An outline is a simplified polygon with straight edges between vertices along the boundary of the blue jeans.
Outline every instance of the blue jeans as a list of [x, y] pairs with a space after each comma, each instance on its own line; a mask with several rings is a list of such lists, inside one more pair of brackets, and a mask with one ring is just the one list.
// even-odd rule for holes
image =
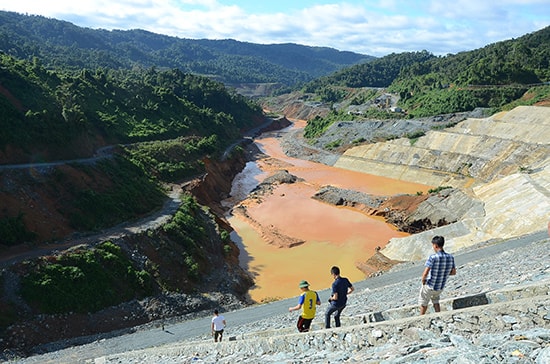
[[325, 316], [325, 328], [330, 328], [331, 316], [335, 311], [337, 313], [334, 315], [335, 325], [336, 327], [340, 327], [341, 325], [340, 319], [340, 315], [343, 310], [346, 306], [345, 305], [340, 307], [338, 307], [332, 304], [330, 304], [326, 311]]

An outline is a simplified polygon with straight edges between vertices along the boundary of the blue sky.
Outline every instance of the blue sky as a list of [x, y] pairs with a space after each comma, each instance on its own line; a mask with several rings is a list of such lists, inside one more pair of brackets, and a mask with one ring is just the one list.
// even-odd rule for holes
[[143, 29], [158, 33], [184, 38], [231, 39], [263, 44], [282, 43], [294, 43], [313, 46], [324, 46], [376, 56], [382, 56], [392, 53], [427, 50], [437, 55], [442, 55], [476, 49], [495, 42], [518, 37], [541, 29], [550, 25], [550, 0], [349, 0], [345, 1], [317, 0], [247, 0], [239, 1], [217, 0], [0, 0], [0, 10], [39, 15], [71, 22], [79, 26], [108, 29]]

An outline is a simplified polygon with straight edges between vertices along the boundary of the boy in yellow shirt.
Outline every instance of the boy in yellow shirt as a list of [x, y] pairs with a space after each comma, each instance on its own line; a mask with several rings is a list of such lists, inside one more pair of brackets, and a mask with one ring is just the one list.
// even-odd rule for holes
[[299, 298], [299, 303], [295, 306], [289, 308], [289, 312], [295, 311], [302, 308], [302, 312], [298, 320], [297, 325], [299, 332], [308, 332], [312, 321], [315, 316], [316, 312], [316, 306], [322, 304], [316, 291], [309, 290], [309, 283], [303, 279], [299, 284], [299, 288], [303, 291]]

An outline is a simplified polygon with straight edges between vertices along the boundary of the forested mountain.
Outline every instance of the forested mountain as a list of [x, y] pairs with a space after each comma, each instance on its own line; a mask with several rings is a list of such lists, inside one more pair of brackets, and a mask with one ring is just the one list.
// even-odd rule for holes
[[[404, 108], [412, 109], [421, 104], [424, 109], [416, 115], [432, 115], [440, 113], [471, 110], [477, 107], [488, 107], [498, 109], [520, 98], [534, 86], [537, 87], [550, 82], [550, 26], [539, 31], [514, 39], [495, 43], [479, 49], [447, 56], [433, 58], [423, 63], [418, 63], [403, 69], [388, 89], [399, 94]], [[532, 90], [532, 94], [540, 94], [548, 96], [548, 86], [540, 90]], [[537, 102], [536, 98], [530, 102]]]
[[357, 100], [357, 89], [366, 87], [385, 88], [385, 92], [391, 92], [400, 96], [399, 104], [411, 116], [423, 116], [471, 110], [477, 107], [488, 107], [498, 109], [518, 99], [534, 86], [540, 87], [531, 94], [538, 95], [549, 95], [548, 87], [544, 87], [550, 80], [550, 26], [541, 30], [518, 38], [491, 44], [476, 50], [443, 56], [435, 56], [426, 51], [414, 52], [388, 55], [370, 62], [350, 67], [312, 81], [301, 88], [305, 92], [317, 94], [323, 101], [340, 102], [352, 94]]
[[315, 92], [320, 88], [331, 85], [337, 86], [354, 88], [365, 87], [388, 87], [399, 75], [402, 70], [416, 63], [423, 63], [436, 56], [426, 51], [420, 52], [408, 52], [396, 54], [394, 53], [374, 60], [370, 62], [352, 66], [336, 72], [330, 75], [321, 77], [308, 83], [303, 89], [307, 92]]
[[550, 78], [550, 26], [541, 30], [521, 37], [492, 44], [476, 50], [443, 56], [436, 56], [424, 50], [416, 52], [393, 53], [364, 64], [352, 66], [312, 81], [306, 85], [305, 89], [311, 91], [318, 87], [326, 85], [332, 85], [355, 88], [360, 87], [389, 87], [392, 83], [406, 80], [413, 85], [417, 82], [413, 78], [430, 74], [442, 84], [448, 84], [455, 83], [462, 86], [469, 85], [502, 85], [514, 83], [521, 84], [537, 83]]
[[76, 70], [86, 68], [94, 70], [100, 67], [114, 69], [127, 69], [136, 66], [144, 68], [177, 68], [184, 72], [214, 77], [225, 83], [280, 83], [286, 86], [299, 84], [330, 73], [347, 66], [371, 60], [375, 57], [323, 47], [312, 47], [293, 44], [278, 44], [264, 45], [228, 40], [201, 40], [185, 39], [156, 34], [142, 30], [120, 31], [95, 30], [80, 27], [68, 22], [37, 16], [31, 16], [10, 12], [0, 12], [0, 51], [18, 58], [30, 60], [34, 57], [38, 57], [46, 68], [59, 67]]

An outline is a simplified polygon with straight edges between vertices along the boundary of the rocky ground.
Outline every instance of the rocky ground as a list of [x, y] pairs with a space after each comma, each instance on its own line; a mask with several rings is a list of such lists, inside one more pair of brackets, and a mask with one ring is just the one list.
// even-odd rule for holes
[[[88, 345], [21, 360], [20, 364], [41, 363], [95, 362], [110, 363], [235, 363], [384, 363], [388, 364], [409, 363], [529, 363], [542, 364], [550, 361], [550, 317], [548, 313], [549, 301], [542, 302], [545, 323], [533, 328], [520, 312], [512, 310], [510, 305], [501, 305], [497, 310], [502, 317], [498, 325], [485, 326], [479, 331], [475, 312], [472, 317], [458, 311], [453, 314], [454, 319], [446, 323], [442, 317], [428, 314], [428, 323], [413, 322], [411, 328], [404, 330], [403, 322], [393, 326], [399, 334], [380, 329], [372, 331], [372, 335], [382, 335], [384, 344], [364, 347], [356, 350], [342, 349], [335, 343], [346, 336], [346, 328], [362, 321], [364, 316], [370, 313], [416, 305], [423, 261], [397, 265], [381, 276], [354, 283], [356, 290], [349, 298], [348, 305], [343, 313], [343, 328], [333, 332], [323, 329], [323, 317], [328, 291], [320, 292], [322, 303], [313, 322], [313, 332], [307, 335], [313, 345], [320, 340], [322, 348], [314, 350], [296, 342], [297, 336], [295, 327], [297, 312], [288, 313], [287, 308], [295, 304], [295, 299], [224, 313], [228, 323], [223, 347], [214, 344], [207, 330], [197, 336], [182, 336], [187, 331], [185, 318], [170, 323], [165, 330], [182, 335], [178, 341], [167, 346], [147, 344], [147, 340], [162, 334], [159, 327], [141, 327], [142, 334], [135, 337], [131, 336], [117, 345], [111, 345], [109, 339], [98, 341]], [[500, 244], [483, 243], [462, 254], [455, 254], [458, 271], [456, 276], [451, 277], [443, 293], [443, 300], [508, 288], [529, 287], [535, 284], [544, 284], [550, 280], [550, 264], [547, 257], [550, 240], [545, 232], [521, 244], [504, 244], [502, 250], [496, 249]], [[246, 341], [241, 344], [241, 335], [258, 338], [273, 337], [273, 343], [290, 349], [273, 351], [267, 346], [260, 351], [250, 350]], [[198, 346], [208, 346], [209, 352], [200, 354], [195, 351]], [[457, 328], [469, 322], [471, 330]], [[479, 311], [489, 310], [489, 306], [480, 306]], [[138, 345], [146, 350], [131, 350]], [[285, 338], [276, 336], [282, 334], [290, 335]], [[238, 338], [233, 342], [227, 340], [231, 337]]]
[[[422, 133], [434, 128], [444, 128], [469, 118], [482, 118], [485, 114], [485, 109], [476, 109], [471, 112], [455, 113], [415, 119], [362, 120], [346, 121], [335, 122], [320, 136], [311, 143], [303, 139], [303, 130], [299, 129], [287, 134], [283, 139], [281, 145], [287, 155], [300, 159], [310, 160], [328, 165], [333, 165], [339, 157], [347, 148], [358, 145], [358, 143], [368, 143]], [[333, 144], [338, 141], [339, 147], [332, 149], [324, 148], [328, 145]], [[289, 111], [302, 115], [298, 111]]]
[[[226, 363], [239, 356], [239, 362], [252, 363], [258, 361], [274, 363], [307, 363], [311, 362], [328, 363], [457, 363], [547, 363], [550, 358], [550, 316], [545, 315], [546, 325], [534, 329], [524, 327], [516, 314], [511, 311], [503, 317], [509, 321], [509, 325], [496, 325], [484, 328], [482, 333], [453, 331], [452, 325], [438, 335], [419, 327], [409, 343], [401, 339], [394, 341], [389, 339], [386, 345], [352, 352], [332, 349], [305, 352], [301, 355], [281, 352], [246, 358], [241, 351], [230, 358], [218, 356], [214, 362], [213, 357], [198, 357], [199, 362], [209, 363], [218, 362]], [[541, 241], [508, 251], [503, 251], [491, 256], [480, 255], [480, 259], [467, 263], [461, 263], [460, 255], [457, 256], [458, 274], [450, 279], [444, 292], [443, 299], [488, 292], [508, 287], [526, 286], [538, 282], [547, 282], [550, 278], [550, 263], [545, 257], [550, 241], [547, 237]], [[349, 297], [349, 303], [344, 312], [347, 326], [353, 324], [353, 318], [358, 319], [366, 313], [417, 304], [419, 277], [415, 276], [393, 285], [379, 288], [368, 289], [368, 280], [362, 282], [367, 288], [360, 288]], [[231, 328], [231, 335], [247, 334], [251, 332], [294, 327], [296, 314], [280, 314], [252, 324]], [[324, 311], [320, 308], [314, 321], [315, 331], [322, 330], [323, 315]], [[397, 272], [423, 262], [410, 263], [396, 266], [387, 272]], [[161, 363], [175, 363], [183, 357], [174, 357], [168, 358], [164, 356]], [[114, 361], [108, 362], [133, 363], [137, 361]], [[550, 304], [550, 300], [546, 299], [546, 305]], [[433, 318], [437, 326], [437, 318]], [[209, 340], [204, 336], [201, 340]]]

